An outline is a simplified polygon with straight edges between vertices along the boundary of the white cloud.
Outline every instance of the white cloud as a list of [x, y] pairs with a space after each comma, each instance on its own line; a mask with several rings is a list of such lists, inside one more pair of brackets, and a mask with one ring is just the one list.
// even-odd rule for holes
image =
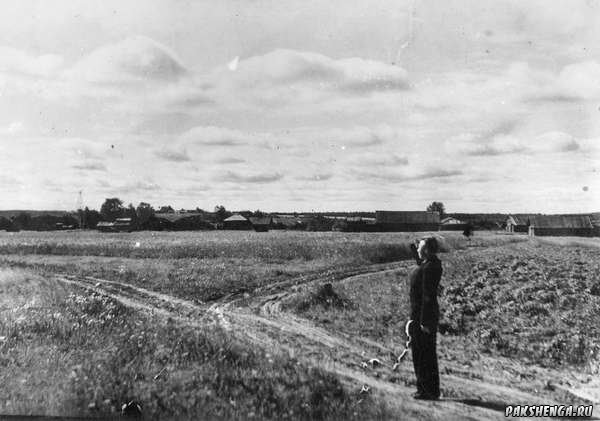
[[18, 134], [24, 131], [25, 128], [23, 122], [19, 121], [15, 121], [4, 127], [0, 127], [0, 135], [9, 135], [9, 136]]
[[600, 64], [595, 61], [588, 61], [568, 65], [563, 68], [558, 76], [556, 83], [558, 92], [563, 94], [567, 97], [581, 98], [585, 99], [600, 98]]
[[355, 165], [360, 166], [389, 167], [404, 166], [409, 164], [409, 159], [405, 156], [400, 156], [394, 153], [377, 153], [371, 152], [361, 154], [351, 159], [350, 162]]
[[283, 177], [283, 175], [279, 173], [243, 173], [228, 171], [223, 174], [219, 174], [214, 177], [214, 181], [224, 181], [238, 183], [272, 183], [281, 180]]
[[251, 145], [255, 146], [264, 145], [265, 141], [271, 139], [271, 135], [267, 133], [250, 133], [228, 128], [209, 126], [198, 126], [188, 130], [180, 136], [179, 141], [191, 145], [216, 146], [236, 146]]
[[190, 156], [188, 154], [187, 150], [183, 148], [165, 147], [161, 149], [156, 151], [155, 150], [155, 155], [161, 159], [168, 161], [175, 162], [187, 162], [191, 160]]
[[38, 56], [32, 55], [26, 52], [13, 48], [5, 46], [0, 46], [0, 72], [6, 72], [29, 76], [46, 77], [56, 74], [63, 64], [63, 57], [53, 54], [46, 54]]
[[527, 149], [521, 142], [521, 140], [509, 135], [499, 135], [489, 139], [483, 139], [467, 134], [451, 139], [448, 146], [453, 149], [456, 148], [462, 153], [473, 156], [492, 156], [523, 152]]
[[537, 151], [548, 152], [571, 152], [580, 150], [580, 145], [573, 136], [563, 132], [547, 132], [535, 137], [531, 145], [532, 148]]
[[72, 168], [79, 170], [86, 171], [105, 171], [107, 170], [105, 165], [101, 162], [95, 161], [85, 161], [87, 162], [77, 163], [73, 165], [72, 164]]
[[95, 50], [83, 58], [66, 72], [66, 78], [101, 83], [119, 83], [146, 80], [157, 81], [175, 81], [186, 74], [187, 70], [173, 52], [165, 46], [149, 38], [141, 36], [136, 36], [121, 41], [117, 43], [103, 46]]
[[433, 179], [443, 180], [452, 177], [458, 176], [463, 174], [462, 170], [445, 168], [431, 168], [423, 170], [416, 168], [411, 168], [410, 170], [402, 171], [386, 169], [377, 172], [357, 170], [351, 172], [355, 177], [361, 180], [367, 179], [393, 183], [415, 181], [425, 181]]
[[379, 90], [401, 90], [408, 89], [409, 85], [406, 71], [399, 67], [372, 60], [358, 58], [334, 59], [318, 53], [292, 50], [278, 49], [264, 55], [251, 57], [239, 61], [236, 71], [228, 73], [237, 84], [254, 86], [308, 84], [313, 85], [319, 89], [336, 89], [361, 93]]

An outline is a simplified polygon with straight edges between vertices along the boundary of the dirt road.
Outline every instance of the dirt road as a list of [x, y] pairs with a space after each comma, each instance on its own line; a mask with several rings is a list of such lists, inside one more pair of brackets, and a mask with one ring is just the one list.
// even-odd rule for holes
[[[510, 404], [549, 404], [556, 403], [557, 392], [532, 392], [506, 386], [506, 379], [497, 382], [487, 378], [474, 380], [467, 371], [461, 374], [461, 367], [452, 367], [451, 374], [442, 374], [442, 383], [451, 389], [460, 391], [460, 395], [445, 397], [435, 402], [414, 401], [411, 396], [414, 391], [412, 365], [409, 359], [402, 362], [398, 370], [394, 372], [391, 368], [399, 349], [391, 349], [366, 337], [346, 335], [329, 331], [282, 309], [282, 302], [318, 282], [323, 282], [324, 277], [299, 278], [270, 286], [246, 295], [231, 296], [211, 304], [193, 302], [122, 283], [98, 278], [57, 275], [56, 280], [106, 295], [130, 307], [173, 319], [192, 326], [199, 326], [214, 323], [219, 325], [240, 340], [273, 352], [283, 353], [309, 366], [314, 366], [335, 374], [350, 388], [364, 389], [384, 400], [391, 407], [410, 418], [419, 419], [504, 419], [504, 406]], [[398, 265], [374, 265], [358, 271], [341, 274], [329, 274], [340, 282], [397, 270]], [[381, 363], [375, 367], [367, 361], [376, 357]]]

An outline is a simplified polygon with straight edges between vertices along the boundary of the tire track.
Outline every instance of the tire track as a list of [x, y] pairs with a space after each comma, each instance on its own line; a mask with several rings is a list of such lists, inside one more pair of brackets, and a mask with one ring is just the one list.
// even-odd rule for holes
[[[412, 379], [412, 368], [407, 364], [401, 365], [399, 371], [392, 373], [387, 364], [377, 367], [366, 367], [361, 363], [370, 356], [376, 356], [387, 352], [388, 357], [394, 354], [392, 350], [365, 338], [353, 338], [334, 334], [282, 309], [281, 302], [294, 293], [287, 291], [256, 297], [245, 307], [236, 306], [239, 299], [210, 305], [196, 303], [120, 282], [91, 277], [78, 277], [67, 275], [59, 275], [54, 278], [58, 281], [90, 290], [107, 296], [131, 308], [170, 318], [189, 325], [199, 327], [215, 323], [232, 333], [234, 337], [264, 349], [282, 352], [311, 367], [317, 367], [336, 375], [350, 387], [360, 384], [367, 385], [391, 406], [408, 414], [426, 414], [428, 419], [504, 419], [504, 414], [477, 404], [468, 405], [456, 400], [443, 399], [435, 402], [416, 401], [412, 399], [413, 388], [406, 379]], [[546, 399], [542, 402], [540, 397], [505, 387], [450, 375], [442, 375], [442, 381], [462, 390], [469, 396], [477, 396], [485, 392], [488, 400], [514, 403], [518, 401], [529, 404], [538, 403], [551, 403]], [[347, 276], [345, 280], [398, 270], [388, 266], [364, 271]], [[304, 285], [319, 281], [319, 279], [305, 280]]]

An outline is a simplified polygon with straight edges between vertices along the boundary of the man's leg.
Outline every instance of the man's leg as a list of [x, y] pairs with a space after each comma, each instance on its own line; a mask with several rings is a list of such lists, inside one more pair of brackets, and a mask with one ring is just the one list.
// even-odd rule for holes
[[412, 338], [411, 343], [412, 356], [414, 371], [415, 371], [417, 392], [419, 394], [425, 394], [424, 386], [423, 381], [423, 346], [420, 332], [415, 329], [411, 334]]
[[421, 371], [423, 379], [423, 383], [424, 393], [428, 396], [434, 398], [439, 398], [440, 394], [439, 383], [439, 372], [436, 348], [436, 334], [435, 332], [426, 336], [424, 333], [422, 342], [423, 346], [421, 360]]

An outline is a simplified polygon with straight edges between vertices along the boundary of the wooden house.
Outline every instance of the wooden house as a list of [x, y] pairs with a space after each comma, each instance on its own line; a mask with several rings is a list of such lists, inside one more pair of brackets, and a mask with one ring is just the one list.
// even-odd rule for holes
[[530, 236], [592, 236], [596, 233], [590, 217], [587, 215], [539, 215], [530, 218], [529, 233]]
[[249, 217], [248, 219], [256, 232], [268, 232], [272, 225], [272, 218], [271, 216], [267, 216], [265, 217]]
[[249, 230], [253, 229], [251, 222], [243, 216], [239, 214], [235, 214], [223, 220], [223, 228], [227, 230]]

